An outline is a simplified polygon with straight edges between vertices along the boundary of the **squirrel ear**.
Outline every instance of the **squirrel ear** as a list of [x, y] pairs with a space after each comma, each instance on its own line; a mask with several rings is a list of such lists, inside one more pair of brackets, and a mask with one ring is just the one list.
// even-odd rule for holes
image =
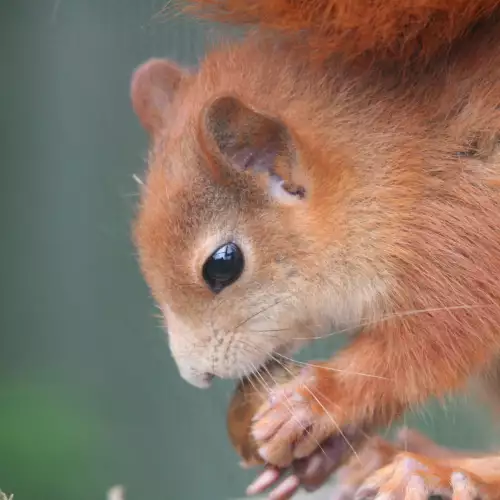
[[168, 115], [168, 108], [172, 103], [185, 75], [185, 71], [180, 68], [175, 64], [165, 59], [150, 59], [138, 67], [134, 72], [131, 83], [131, 91], [130, 91], [133, 108], [140, 121], [142, 126], [152, 135], [165, 126]]
[[279, 119], [263, 114], [248, 107], [237, 98], [231, 95], [225, 95], [217, 98], [208, 104], [203, 115], [202, 130], [208, 137], [225, 163], [240, 171], [249, 171], [257, 173], [267, 173], [269, 177], [269, 185], [271, 194], [283, 201], [289, 201], [305, 198], [305, 188], [294, 181], [294, 171], [296, 170], [297, 154], [294, 141], [287, 126]]

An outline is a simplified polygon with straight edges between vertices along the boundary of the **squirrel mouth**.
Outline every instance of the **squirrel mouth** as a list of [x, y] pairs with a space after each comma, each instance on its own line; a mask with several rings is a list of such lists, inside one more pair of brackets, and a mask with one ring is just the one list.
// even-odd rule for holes
[[261, 383], [263, 376], [265, 379], [269, 378], [269, 374], [273, 373], [280, 365], [280, 361], [279, 361], [274, 353], [272, 353], [251, 371], [247, 372], [241, 379], [250, 379], [251, 381]]
[[253, 370], [244, 373], [241, 379], [251, 379], [251, 382], [262, 384], [263, 379], [267, 381], [274, 378], [278, 374], [280, 378], [293, 376], [302, 368], [301, 364], [290, 357], [299, 350], [303, 345], [291, 344], [281, 344], [274, 349], [262, 360], [260, 364], [256, 364], [252, 365]]
[[259, 365], [251, 372], [247, 376], [255, 380], [255, 377], [263, 376], [267, 378], [272, 374], [278, 373], [281, 374], [294, 375], [303, 368], [302, 364], [291, 357], [298, 352], [305, 345], [302, 343], [297, 343], [287, 344], [285, 343], [278, 346], [270, 352], [260, 365]]
[[301, 367], [290, 359], [286, 358], [280, 360], [278, 355], [271, 354], [264, 362], [253, 371], [241, 378], [244, 380], [248, 380], [249, 382], [269, 388], [287, 381], [297, 373]]
[[270, 359], [253, 372], [241, 378], [238, 384], [236, 390], [245, 393], [251, 393], [255, 392], [266, 398], [271, 396], [273, 390], [287, 383], [300, 373], [302, 367], [293, 363], [279, 363], [272, 359]]

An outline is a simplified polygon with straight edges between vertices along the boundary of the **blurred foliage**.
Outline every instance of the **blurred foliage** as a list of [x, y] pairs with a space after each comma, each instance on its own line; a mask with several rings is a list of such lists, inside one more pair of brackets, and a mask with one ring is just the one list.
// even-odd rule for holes
[[[241, 471], [226, 434], [225, 414], [233, 383], [218, 383], [209, 391], [195, 390], [180, 379], [154, 315], [155, 310], [139, 272], [130, 240], [130, 223], [137, 200], [137, 186], [131, 175], [142, 177], [148, 140], [130, 109], [129, 82], [133, 69], [150, 56], [171, 57], [188, 66], [196, 63], [210, 37], [210, 26], [171, 15], [167, 21], [156, 16], [166, 0], [2, 0], [0, 22], [0, 58], [3, 67], [0, 82], [0, 162], [2, 166], [0, 271], [2, 295], [0, 317], [0, 486], [17, 500], [103, 500], [109, 487], [123, 483], [129, 500], [220, 500], [242, 496], [253, 472]], [[490, 423], [480, 405], [465, 403], [450, 404], [447, 411], [430, 404], [428, 411], [407, 419], [441, 443], [474, 448], [489, 448], [496, 442]], [[333, 346], [318, 343], [300, 359], [322, 358], [340, 342], [332, 336]]]
[[93, 497], [96, 485], [102, 484], [103, 497], [108, 486], [101, 472], [104, 470], [105, 440], [105, 430], [102, 423], [92, 411], [92, 405], [83, 403], [59, 387], [38, 385], [27, 382], [0, 386], [0, 479], [2, 486], [6, 491], [15, 492], [17, 499], [27, 499], [34, 498], [33, 493], [37, 491], [37, 498], [49, 498], [53, 500], [87, 500]]

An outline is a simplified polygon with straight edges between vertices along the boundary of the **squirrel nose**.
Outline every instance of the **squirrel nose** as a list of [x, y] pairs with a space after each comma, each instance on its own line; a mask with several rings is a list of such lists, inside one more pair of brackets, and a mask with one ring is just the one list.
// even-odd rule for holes
[[201, 376], [202, 380], [203, 378], [203, 383], [206, 384], [205, 387], [209, 387], [211, 384], [215, 376], [211, 373], [203, 373]]
[[187, 368], [180, 367], [180, 373], [182, 378], [190, 384], [196, 387], [201, 389], [205, 389], [210, 387], [214, 376], [212, 373], [198, 371], [191, 368]]
[[197, 373], [193, 373], [189, 378], [185, 378], [190, 384], [198, 388], [202, 389], [206, 389], [210, 387], [214, 378], [214, 374], [203, 372], [199, 372]]

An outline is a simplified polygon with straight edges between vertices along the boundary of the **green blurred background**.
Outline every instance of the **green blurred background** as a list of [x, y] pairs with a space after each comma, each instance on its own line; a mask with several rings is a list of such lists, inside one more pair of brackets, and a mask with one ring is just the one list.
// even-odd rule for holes
[[[164, 3], [158, 0], [0, 0], [0, 77], [2, 193], [0, 199], [3, 242], [0, 255], [1, 299], [0, 330], [0, 487], [20, 500], [103, 500], [108, 489], [119, 482], [127, 487], [127, 500], [215, 500], [241, 497], [251, 474], [241, 471], [225, 434], [225, 411], [232, 388], [231, 383], [218, 383], [211, 391], [199, 391], [185, 384], [176, 372], [146, 288], [140, 276], [129, 239], [129, 225], [137, 198], [137, 187], [131, 175], [143, 173], [147, 139], [131, 112], [128, 95], [130, 75], [136, 65], [151, 56], [168, 56], [187, 64], [196, 64], [211, 30], [173, 15], [168, 21], [156, 16]], [[434, 406], [410, 421], [444, 443], [485, 449], [499, 442], [482, 408], [469, 402], [440, 409]]]

